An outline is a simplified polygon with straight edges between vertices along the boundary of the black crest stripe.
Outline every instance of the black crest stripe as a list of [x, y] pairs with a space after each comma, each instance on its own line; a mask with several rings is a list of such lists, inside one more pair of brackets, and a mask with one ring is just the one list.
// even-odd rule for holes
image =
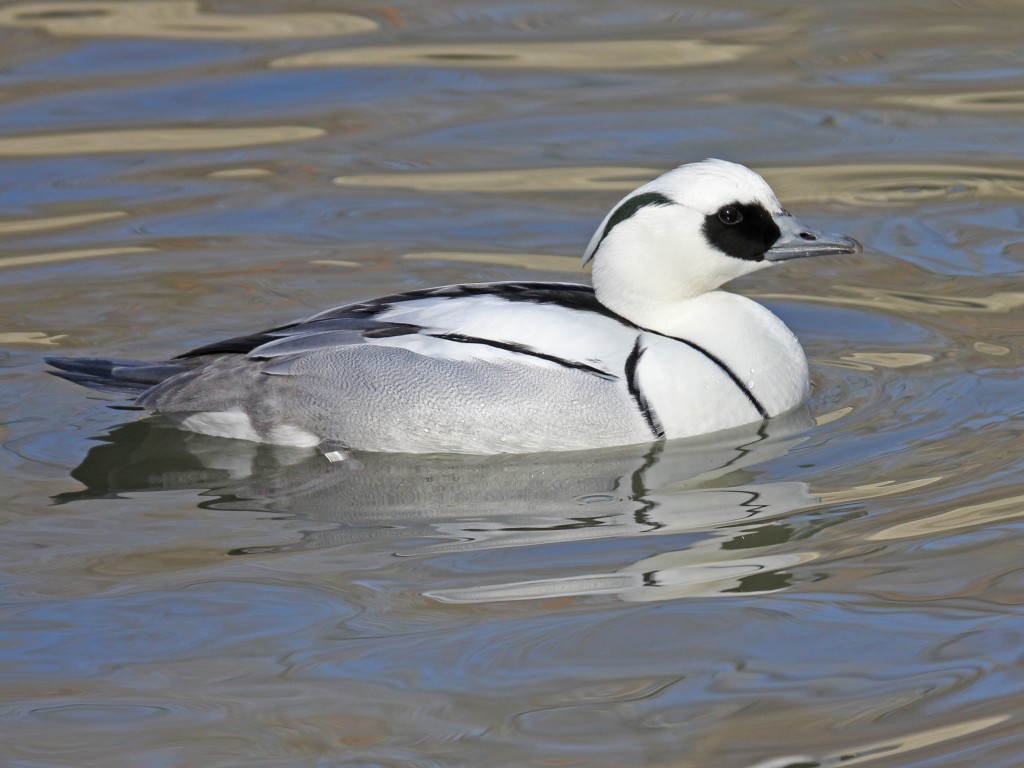
[[537, 351], [525, 345], [509, 342], [505, 342], [453, 333], [444, 333], [440, 334], [426, 334], [431, 337], [461, 343], [484, 345], [553, 362], [564, 367], [581, 371], [608, 380], [618, 379], [615, 375], [593, 366], [577, 361], [569, 360]]
[[672, 200], [660, 193], [650, 192], [633, 196], [622, 202], [610, 216], [594, 249], [594, 253], [602, 242], [618, 224], [630, 218], [643, 208], [650, 206], [666, 206], [674, 204]]
[[644, 351], [639, 335], [625, 365], [628, 391], [633, 398], [654, 437], [660, 439], [665, 437], [665, 431], [659, 419], [639, 386], [638, 375], [638, 365]]

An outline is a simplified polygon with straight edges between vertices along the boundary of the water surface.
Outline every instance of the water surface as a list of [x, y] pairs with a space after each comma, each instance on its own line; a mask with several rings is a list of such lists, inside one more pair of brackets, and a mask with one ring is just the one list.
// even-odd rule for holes
[[[1003, 0], [896, 7], [873, 2], [639, 3], [441, 2], [378, 5], [85, 0], [0, 6], [0, 470], [3, 492], [0, 580], [0, 763], [23, 766], [724, 766], [1018, 767], [1023, 762], [1021, 653], [1024, 644], [1021, 419], [1024, 66], [1017, 5]], [[450, 282], [509, 279], [585, 280], [577, 258], [608, 207], [630, 188], [679, 163], [713, 155], [762, 171], [794, 214], [865, 242], [865, 254], [788, 265], [733, 284], [782, 316], [806, 346], [815, 386], [807, 408], [769, 425], [675, 443], [568, 454], [504, 457], [368, 456], [331, 464], [324, 456], [183, 434], [43, 374], [45, 353], [155, 358], [369, 296]]]

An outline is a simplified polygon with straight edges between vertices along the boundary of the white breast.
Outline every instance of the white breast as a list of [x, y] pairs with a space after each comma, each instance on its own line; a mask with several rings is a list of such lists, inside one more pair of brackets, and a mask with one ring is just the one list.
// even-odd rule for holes
[[673, 322], [670, 335], [691, 342], [696, 349], [656, 334], [646, 333], [641, 337], [645, 350], [638, 368], [638, 382], [669, 438], [688, 436], [730, 427], [760, 419], [758, 403], [769, 416], [779, 415], [797, 406], [807, 394], [808, 370], [805, 356], [795, 337], [777, 317], [760, 305], [742, 296], [719, 291], [691, 299]]

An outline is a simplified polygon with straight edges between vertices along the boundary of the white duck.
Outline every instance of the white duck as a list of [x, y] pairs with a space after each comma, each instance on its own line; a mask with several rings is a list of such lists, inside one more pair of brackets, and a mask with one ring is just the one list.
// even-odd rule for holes
[[134, 395], [137, 407], [158, 411], [194, 432], [292, 446], [335, 446], [367, 451], [491, 453], [580, 449], [696, 435], [768, 419], [800, 405], [809, 388], [807, 361], [795, 337], [776, 316], [750, 299], [718, 289], [729, 280], [794, 258], [859, 252], [855, 239], [808, 230], [783, 209], [765, 180], [748, 168], [719, 159], [678, 167], [629, 194], [605, 217], [584, 253], [584, 263], [593, 262], [593, 287], [571, 283], [505, 282], [458, 285], [407, 292], [328, 310], [301, 321], [200, 347], [165, 363], [50, 357], [56, 375], [96, 389]]

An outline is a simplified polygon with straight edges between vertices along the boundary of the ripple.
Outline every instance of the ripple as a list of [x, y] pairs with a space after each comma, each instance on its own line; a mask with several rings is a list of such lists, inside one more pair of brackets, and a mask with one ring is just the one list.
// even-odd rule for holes
[[359, 47], [306, 53], [274, 60], [270, 66], [280, 68], [303, 67], [375, 66], [424, 66], [454, 68], [517, 68], [559, 70], [624, 70], [685, 67], [736, 61], [754, 54], [761, 46], [711, 43], [703, 40], [608, 40], [604, 41], [564, 41], [517, 43], [448, 44]]
[[133, 0], [133, 2], [48, 2], [17, 4], [0, 9], [0, 26], [41, 28], [56, 36], [79, 37], [139, 37], [181, 39], [281, 39], [346, 35], [377, 30], [378, 24], [364, 17], [341, 13], [221, 14], [203, 12], [195, 0]]
[[972, 348], [981, 354], [994, 357], [1004, 357], [1012, 351], [1006, 346], [985, 342], [977, 341], [972, 344]]
[[120, 727], [126, 724], [145, 722], [168, 715], [168, 708], [149, 705], [100, 703], [78, 703], [41, 707], [32, 711], [31, 715], [59, 726]]
[[898, 204], [918, 205], [926, 202], [956, 197], [1014, 199], [1024, 198], [1024, 172], [992, 167], [943, 164], [868, 164], [763, 168], [762, 172], [780, 198], [788, 203], [840, 203], [853, 206], [870, 206]]
[[1024, 291], [994, 291], [987, 294], [965, 297], [883, 288], [865, 287], [849, 285], [844, 287], [847, 296], [832, 295], [826, 296], [816, 296], [809, 293], [804, 294], [764, 293], [758, 294], [760, 299], [783, 300], [797, 302], [819, 302], [833, 306], [850, 306], [868, 309], [875, 313], [881, 312], [894, 314], [933, 315], [949, 313], [1003, 313], [1013, 311], [1024, 305]]

